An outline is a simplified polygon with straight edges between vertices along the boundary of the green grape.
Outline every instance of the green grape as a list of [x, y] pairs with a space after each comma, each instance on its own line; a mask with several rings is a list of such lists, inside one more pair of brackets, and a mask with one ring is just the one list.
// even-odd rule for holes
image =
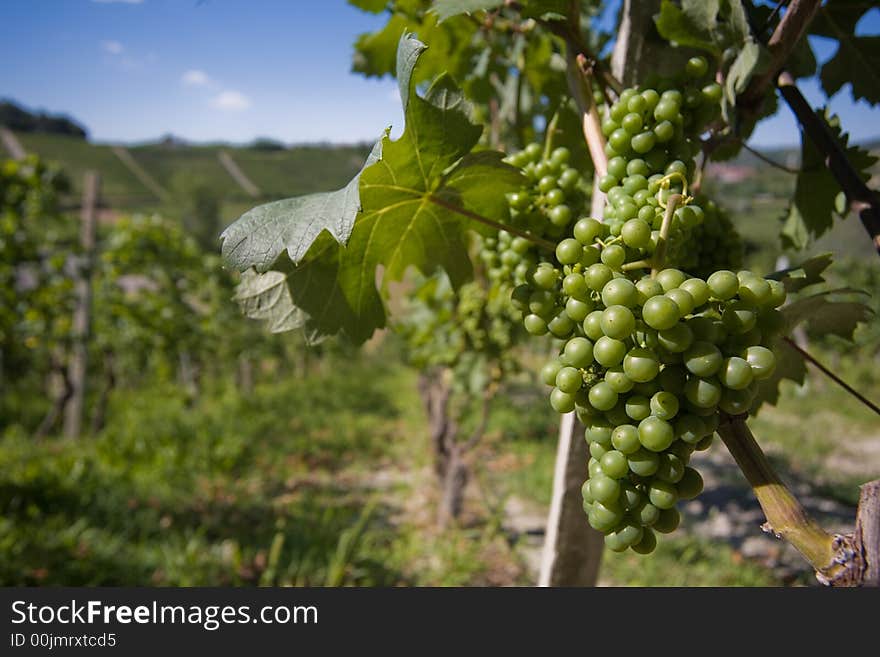
[[730, 299], [737, 294], [739, 287], [739, 281], [735, 274], [731, 271], [721, 270], [713, 273], [707, 280], [708, 287], [713, 297], [723, 301]]
[[572, 264], [576, 263], [580, 260], [583, 253], [583, 247], [576, 239], [566, 239], [559, 243], [556, 249], [556, 256], [558, 261], [563, 264]]
[[654, 416], [649, 416], [640, 422], [638, 429], [640, 441], [643, 446], [653, 452], [661, 452], [669, 447], [675, 439], [674, 431], [672, 425], [664, 420]]
[[625, 476], [628, 471], [628, 465], [626, 457], [622, 452], [615, 450], [611, 450], [604, 453], [600, 458], [600, 463], [603, 473], [612, 479], [619, 479]]
[[680, 318], [683, 318], [692, 312], [695, 304], [693, 298], [689, 293], [682, 289], [676, 288], [665, 293], [665, 296], [673, 301], [679, 309]]
[[689, 414], [684, 414], [677, 417], [674, 424], [675, 437], [690, 445], [694, 445], [707, 435], [707, 428], [703, 419], [697, 415]]
[[554, 382], [557, 388], [566, 393], [574, 393], [580, 388], [583, 383], [583, 379], [579, 370], [571, 366], [566, 366], [559, 369]]
[[650, 401], [650, 408], [653, 415], [662, 420], [670, 420], [675, 417], [679, 410], [679, 402], [677, 396], [671, 392], [661, 391], [654, 394]]
[[659, 466], [660, 460], [658, 454], [644, 448], [640, 448], [627, 456], [629, 468], [634, 474], [645, 477], [655, 474]]
[[626, 415], [633, 420], [637, 422], [641, 421], [650, 416], [651, 412], [650, 399], [647, 397], [639, 395], [633, 395], [625, 400], [625, 405]]
[[688, 380], [685, 386], [684, 393], [687, 400], [696, 407], [704, 409], [713, 408], [717, 405], [721, 398], [722, 388], [720, 384], [714, 379], [708, 379], [695, 377]]
[[546, 363], [542, 368], [540, 372], [540, 379], [547, 385], [556, 385], [556, 378], [562, 367], [562, 362], [558, 359], [554, 359]]
[[637, 553], [643, 555], [651, 554], [656, 548], [657, 542], [656, 536], [651, 529], [647, 527], [643, 527], [643, 533], [640, 541], [631, 545], [631, 549]]
[[665, 296], [655, 296], [646, 300], [642, 309], [642, 316], [645, 322], [651, 327], [659, 331], [669, 329], [677, 324], [681, 315], [679, 308], [676, 303], [664, 295]]
[[735, 390], [741, 390], [749, 386], [755, 378], [754, 372], [747, 360], [737, 357], [731, 357], [724, 360], [718, 374], [719, 381], [727, 388]]
[[696, 497], [702, 492], [704, 485], [703, 479], [697, 470], [691, 467], [685, 467], [683, 475], [676, 485], [677, 492], [680, 499], [688, 500]]
[[635, 284], [638, 294], [638, 298], [637, 303], [644, 305], [648, 298], [664, 294], [663, 293], [662, 285], [654, 279], [650, 277], [644, 277]]
[[569, 336], [574, 328], [574, 322], [566, 315], [561, 313], [552, 319], [547, 325], [548, 330], [555, 336], [559, 338], [565, 338]]
[[604, 377], [604, 381], [610, 385], [618, 394], [629, 392], [633, 388], [634, 383], [623, 371], [622, 367], [618, 366], [606, 369]]
[[567, 413], [575, 409], [575, 399], [573, 394], [565, 392], [557, 388], [554, 388], [550, 396], [550, 401], [551, 407], [559, 413]]
[[763, 380], [771, 376], [775, 370], [776, 366], [776, 359], [772, 351], [762, 346], [751, 346], [746, 348], [743, 356], [750, 366], [753, 372], [755, 380]]
[[524, 319], [524, 327], [528, 333], [538, 336], [546, 334], [548, 330], [547, 322], [542, 318], [535, 314], [529, 314]]
[[[601, 327], [601, 319], [604, 313], [602, 310], [594, 310], [587, 315], [582, 324], [583, 331], [589, 339], [594, 341], [594, 356], [596, 360], [607, 367], [611, 366], [606, 364], [596, 353], [596, 348], [598, 341], [605, 337]], [[622, 362], [623, 353], [620, 358]], [[625, 345], [624, 347], [624, 355], [625, 353]]]
[[599, 443], [589, 443], [589, 451], [592, 458], [599, 460], [609, 451], [604, 446]]
[[683, 354], [683, 361], [686, 368], [692, 373], [699, 377], [705, 378], [713, 376], [721, 367], [723, 361], [723, 357], [720, 350], [713, 344], [705, 341], [697, 341]]
[[607, 337], [619, 340], [627, 338], [635, 329], [635, 319], [631, 311], [626, 307], [622, 305], [611, 305], [604, 310], [600, 324], [603, 332]]
[[579, 323], [583, 322], [592, 310], [594, 305], [590, 302], [585, 302], [570, 297], [566, 303], [565, 310], [566, 315], [575, 323]]
[[709, 300], [711, 292], [706, 282], [697, 278], [691, 278], [686, 280], [679, 285], [679, 289], [683, 290], [688, 293], [692, 297], [695, 309], [706, 304]]
[[687, 324], [680, 322], [673, 327], [658, 332], [658, 344], [669, 352], [676, 353], [681, 353], [686, 351], [690, 348], [694, 341], [694, 334]]
[[638, 348], [634, 348], [627, 353], [623, 360], [623, 365], [624, 371], [628, 377], [636, 383], [647, 382], [655, 378], [659, 372], [659, 368], [660, 364], [656, 354], [648, 349]]
[[746, 333], [755, 327], [757, 320], [757, 314], [752, 306], [741, 301], [731, 301], [724, 309], [722, 313], [722, 321], [729, 332], [734, 335], [740, 335]]
[[608, 307], [619, 305], [624, 306], [628, 308], [636, 305], [638, 298], [638, 293], [634, 284], [626, 278], [615, 278], [608, 282], [602, 289], [601, 294], [602, 302]]
[[638, 428], [630, 424], [620, 424], [614, 428], [611, 434], [611, 442], [614, 448], [621, 453], [629, 457], [641, 449], [641, 444], [639, 440]]
[[613, 272], [607, 264], [600, 263], [589, 266], [584, 275], [585, 279], [590, 289], [599, 292], [613, 277]]
[[593, 345], [588, 339], [581, 337], [576, 337], [569, 340], [565, 345], [562, 356], [562, 362], [575, 368], [587, 368], [593, 361]]
[[667, 534], [676, 530], [680, 523], [680, 515], [677, 509], [670, 507], [671, 508], [661, 509], [658, 518], [652, 526], [653, 531]]
[[617, 404], [618, 398], [618, 393], [607, 383], [602, 381], [592, 386], [589, 391], [589, 400], [591, 405], [598, 410], [607, 411], [612, 409]]
[[602, 230], [602, 224], [596, 220], [591, 218], [585, 218], [579, 220], [575, 225], [573, 231], [574, 237], [582, 244], [586, 246], [592, 243], [595, 238], [601, 234]]
[[658, 508], [649, 502], [645, 502], [639, 510], [638, 513], [638, 517], [640, 524], [647, 528], [653, 526], [659, 518], [661, 513], [659, 508]]
[[[594, 344], [593, 353], [595, 360], [601, 365], [607, 368], [613, 367], [622, 363], [627, 353], [627, 348], [625, 343], [621, 341], [607, 336], [603, 335], [600, 328], [600, 336]], [[605, 313], [600, 311], [594, 311], [600, 313], [603, 318]], [[634, 381], [629, 375], [624, 368], [627, 377]], [[589, 320], [594, 315], [592, 313], [585, 322]]]

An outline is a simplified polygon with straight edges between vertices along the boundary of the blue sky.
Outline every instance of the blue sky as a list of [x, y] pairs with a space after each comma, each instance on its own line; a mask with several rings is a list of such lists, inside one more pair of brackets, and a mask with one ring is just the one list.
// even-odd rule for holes
[[[385, 19], [358, 11], [343, 0], [75, 0], [1, 0], [0, 5], [0, 57], [8, 64], [0, 69], [0, 97], [9, 97], [32, 108], [68, 113], [84, 123], [95, 141], [145, 141], [169, 132], [196, 141], [221, 140], [243, 142], [258, 136], [270, 136], [289, 142], [336, 142], [373, 141], [386, 125], [403, 126], [395, 83], [391, 80], [369, 80], [349, 72], [353, 41], [359, 33], [379, 28]], [[847, 86], [829, 103], [856, 140], [880, 137], [880, 110], [852, 101]], [[797, 127], [785, 108], [778, 117], [759, 124], [751, 143], [760, 147], [798, 143]], [[880, 33], [880, 10], [872, 10], [859, 26], [861, 33]], [[814, 105], [822, 98], [817, 81], [805, 81], [801, 87]], [[833, 42], [814, 41], [821, 60], [833, 54]]]

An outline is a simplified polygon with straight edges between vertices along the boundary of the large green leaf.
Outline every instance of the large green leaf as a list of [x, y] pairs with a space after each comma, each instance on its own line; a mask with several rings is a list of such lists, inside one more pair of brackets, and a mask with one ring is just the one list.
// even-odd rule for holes
[[825, 253], [810, 258], [796, 266], [770, 273], [767, 277], [782, 282], [789, 294], [795, 293], [809, 286], [822, 283], [826, 281], [822, 275], [832, 263], [832, 253]]
[[821, 69], [820, 77], [823, 89], [829, 97], [835, 94], [846, 84], [850, 84], [853, 100], [863, 99], [872, 104], [880, 103], [880, 36], [849, 36], [840, 39], [837, 52]]
[[305, 313], [294, 305], [287, 284], [287, 278], [284, 273], [276, 271], [259, 273], [251, 269], [243, 272], [241, 280], [235, 291], [235, 297], [244, 315], [252, 319], [263, 321], [270, 332], [284, 332], [302, 327], [306, 320]]
[[388, 4], [388, 0], [348, 0], [349, 4], [370, 13], [378, 14], [385, 10]]
[[[470, 153], [478, 143], [482, 129], [471, 121], [469, 107], [455, 83], [447, 75], [439, 76], [423, 98], [416, 93], [416, 69], [425, 46], [411, 35], [402, 36], [397, 55], [397, 72], [406, 121], [402, 136], [394, 142], [386, 135], [374, 151], [374, 162], [359, 173], [356, 190], [340, 190], [341, 200], [334, 197], [333, 212], [327, 212], [324, 205], [294, 199], [267, 205], [260, 213], [249, 212], [224, 233], [224, 254], [240, 269], [255, 267], [262, 271], [270, 266], [286, 274], [292, 304], [303, 314], [298, 316], [311, 336], [343, 332], [359, 343], [385, 324], [385, 313], [379, 283], [401, 279], [410, 266], [428, 275], [442, 267], [457, 286], [472, 274], [466, 246], [466, 232], [473, 224], [474, 214], [502, 223], [506, 217], [505, 193], [522, 186], [521, 172], [501, 162], [501, 154], [490, 152]], [[346, 220], [360, 206], [353, 223], [335, 224], [341, 207]], [[286, 250], [290, 261], [277, 257]]]
[[745, 42], [749, 34], [745, 11], [741, 0], [682, 0], [678, 2], [663, 0], [659, 14], [655, 18], [655, 24], [660, 35], [678, 45], [700, 49], [719, 56], [728, 47], [739, 47]]
[[378, 161], [381, 155], [381, 140], [374, 147], [360, 172], [343, 188], [333, 192], [311, 194], [261, 205], [247, 212], [221, 234], [223, 258], [241, 271], [253, 267], [259, 272], [267, 271], [285, 250], [294, 263], [300, 262], [318, 235], [325, 229], [342, 244], [346, 243], [351, 233], [357, 212], [360, 208], [358, 185], [360, 176], [367, 167]]
[[433, 5], [432, 11], [436, 13], [441, 22], [451, 17], [461, 14], [469, 14], [480, 11], [495, 9], [503, 5], [505, 0], [436, 0]]
[[[782, 231], [782, 242], [787, 246], [799, 249], [804, 248], [811, 238], [819, 237], [832, 227], [834, 214], [840, 210], [836, 201], [841, 193], [839, 185], [825, 163], [824, 156], [815, 146], [810, 138], [804, 132], [802, 140], [801, 170], [797, 177], [794, 196], [788, 210]], [[831, 130], [844, 148], [848, 160], [862, 175], [866, 181], [870, 175], [866, 172], [878, 159], [857, 146], [848, 146], [848, 135], [842, 132], [839, 119], [835, 116], [829, 116], [827, 109], [823, 117]]]

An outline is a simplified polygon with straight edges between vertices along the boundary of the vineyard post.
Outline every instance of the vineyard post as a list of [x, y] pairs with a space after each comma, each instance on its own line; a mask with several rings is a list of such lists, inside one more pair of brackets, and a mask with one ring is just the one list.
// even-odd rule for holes
[[[585, 518], [581, 489], [586, 475], [589, 456], [584, 435], [585, 428], [573, 411], [561, 417], [551, 503], [546, 528], [538, 582], [538, 586], [594, 586], [597, 582], [604, 544], [603, 534], [590, 527]], [[652, 28], [654, 15], [659, 9], [659, 0], [641, 1], [625, 0], [622, 10], [621, 24], [612, 58], [611, 76], [625, 84], [631, 84], [638, 75], [638, 65], [645, 65], [646, 36]], [[602, 219], [605, 197], [597, 187], [598, 172], [593, 187], [591, 216]], [[585, 121], [585, 138], [590, 147], [591, 156], [595, 159], [604, 156], [604, 150], [595, 148], [594, 143], [603, 139], [601, 132], [590, 133], [589, 121]], [[573, 90], [577, 85], [577, 56], [584, 54], [572, 52], [574, 44], [569, 44], [569, 84]], [[580, 112], [587, 118], [593, 100], [582, 93], [574, 93]], [[605, 162], [593, 162], [597, 171], [605, 171]]]
[[88, 342], [91, 329], [92, 277], [96, 237], [96, 214], [100, 193], [100, 174], [94, 171], [89, 171], [85, 173], [81, 214], [80, 239], [82, 251], [75, 274], [75, 291], [76, 303], [73, 320], [73, 336], [68, 374], [71, 390], [70, 398], [65, 406], [63, 429], [64, 436], [68, 438], [78, 437], [82, 430], [87, 380]]

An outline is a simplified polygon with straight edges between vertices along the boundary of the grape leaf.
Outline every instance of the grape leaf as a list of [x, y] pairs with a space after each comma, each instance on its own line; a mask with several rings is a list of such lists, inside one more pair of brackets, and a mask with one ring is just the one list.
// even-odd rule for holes
[[377, 14], [385, 10], [388, 4], [388, 0], [348, 0], [348, 3], [366, 12]]
[[[790, 204], [781, 233], [783, 244], [788, 247], [799, 249], [806, 247], [810, 238], [819, 237], [832, 227], [834, 214], [840, 208], [836, 208], [836, 200], [841, 190], [834, 176], [825, 164], [823, 155], [804, 132], [801, 137], [802, 141], [801, 170], [797, 177], [794, 196]], [[832, 116], [825, 110], [823, 117], [829, 127], [844, 148], [847, 158], [854, 168], [862, 173], [863, 179], [867, 180], [870, 175], [866, 172], [878, 159], [858, 146], [848, 146], [848, 135], [842, 132], [838, 117]], [[843, 213], [847, 212], [844, 206]]]
[[872, 104], [880, 103], [880, 40], [880, 36], [849, 36], [841, 37], [837, 52], [821, 69], [820, 78], [824, 92], [830, 97], [837, 93], [845, 85], [850, 83], [853, 100], [863, 99]]
[[788, 268], [771, 273], [766, 277], [782, 282], [789, 294], [797, 292], [809, 286], [826, 282], [822, 275], [832, 263], [832, 253], [825, 253], [810, 258], [795, 267]]
[[504, 0], [437, 0], [433, 5], [432, 11], [437, 14], [439, 21], [443, 21], [454, 16], [465, 13], [470, 14], [479, 11], [494, 9], [498, 8], [504, 4]]
[[258, 206], [247, 212], [221, 234], [223, 258], [242, 271], [253, 266], [259, 273], [269, 269], [285, 249], [293, 263], [300, 262], [317, 236], [326, 229], [342, 244], [346, 243], [351, 233], [360, 204], [358, 187], [360, 176], [366, 168], [381, 159], [381, 140], [374, 147], [360, 172], [343, 188], [334, 192], [318, 193], [277, 201]]
[[[415, 72], [425, 45], [407, 33], [400, 40], [397, 57], [397, 71], [405, 117], [405, 128], [399, 140], [391, 141], [387, 134], [373, 152], [378, 160], [361, 171], [357, 180], [360, 208], [349, 232], [340, 230], [320, 204], [294, 204], [295, 214], [272, 215], [266, 210], [259, 223], [247, 215], [225, 232], [224, 253], [240, 270], [257, 265], [285, 272], [292, 303], [304, 313], [302, 317], [309, 334], [343, 333], [360, 343], [385, 323], [385, 310], [377, 284], [380, 266], [382, 283], [400, 279], [411, 265], [427, 275], [442, 267], [457, 286], [472, 274], [466, 247], [466, 230], [471, 227], [467, 214], [486, 213], [496, 222], [506, 219], [505, 193], [521, 187], [521, 172], [501, 162], [501, 154], [488, 152], [472, 154], [483, 129], [470, 121], [468, 104], [449, 76], [440, 75], [422, 99], [415, 91]], [[349, 189], [343, 206], [347, 213], [357, 206]], [[248, 247], [242, 246], [255, 230], [261, 238]], [[291, 262], [276, 257], [286, 249]], [[274, 203], [270, 210], [290, 209]]]
[[729, 46], [739, 46], [745, 42], [749, 34], [749, 30], [743, 3], [739, 0], [730, 0], [726, 3], [719, 0], [683, 0], [679, 3], [668, 0], [662, 0], [660, 12], [655, 18], [655, 24], [661, 36], [677, 45], [696, 48], [719, 56]]
[[868, 321], [874, 312], [869, 307], [859, 301], [835, 300], [839, 297], [844, 296], [867, 295], [864, 292], [850, 288], [841, 288], [821, 292], [800, 298], [784, 306], [781, 311], [789, 331], [805, 322], [809, 330], [822, 335], [833, 334], [849, 341], [853, 339], [853, 333], [860, 322]]
[[276, 333], [297, 329], [304, 325], [306, 318], [305, 313], [294, 305], [287, 284], [287, 278], [284, 273], [276, 271], [260, 273], [250, 269], [242, 273], [241, 281], [236, 287], [234, 299], [239, 305], [244, 315], [250, 318], [263, 321], [270, 332]]
[[[788, 333], [804, 323], [810, 332], [821, 335], [835, 335], [851, 342], [857, 325], [871, 319], [874, 311], [860, 301], [852, 300], [852, 297], [866, 293], [850, 288], [841, 288], [821, 292], [799, 298], [784, 306], [780, 310], [785, 320]], [[807, 370], [803, 357], [784, 339], [780, 338], [774, 341], [773, 350], [777, 359], [776, 369], [771, 377], [761, 382], [756, 400], [750, 412], [756, 413], [762, 403], [776, 404], [780, 394], [779, 388], [782, 380], [790, 380], [802, 386]], [[822, 266], [823, 258], [818, 258], [813, 265], [816, 269]]]

